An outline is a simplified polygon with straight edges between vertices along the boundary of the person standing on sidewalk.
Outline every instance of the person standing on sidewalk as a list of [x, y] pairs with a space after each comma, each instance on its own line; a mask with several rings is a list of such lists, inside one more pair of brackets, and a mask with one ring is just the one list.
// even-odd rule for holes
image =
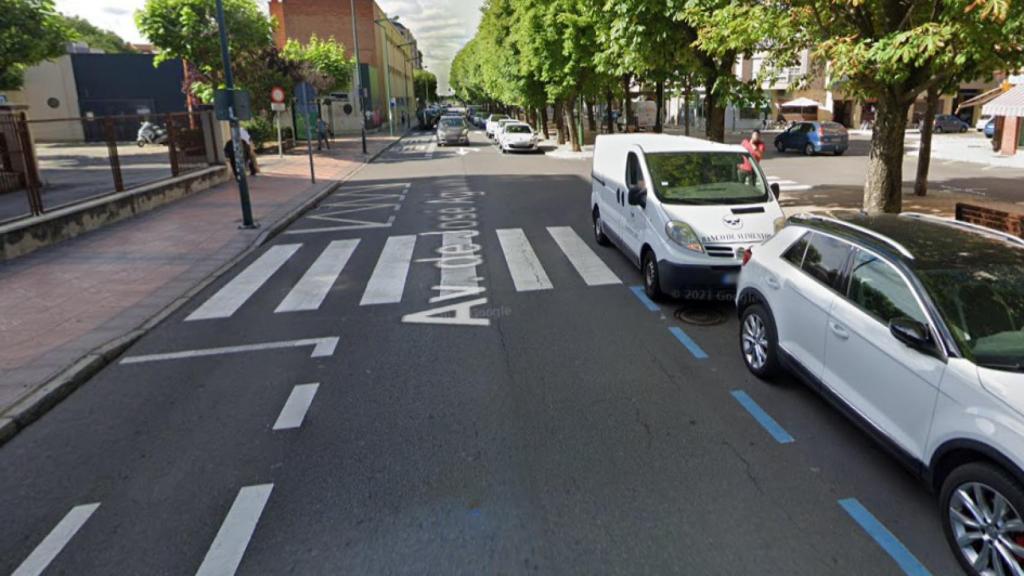
[[240, 127], [240, 135], [243, 145], [246, 161], [251, 175], [254, 176], [259, 172], [258, 168], [251, 136], [247, 129], [241, 126]]
[[[762, 140], [760, 130], [754, 129], [749, 138], [743, 140], [741, 144], [749, 153], [751, 158], [758, 162], [763, 159], [766, 147], [764, 141]], [[747, 182], [753, 184], [755, 180], [753, 176], [753, 166], [748, 158], [744, 157], [742, 164], [738, 165], [739, 170], [744, 173], [744, 177]]]
[[322, 147], [326, 147], [329, 151], [328, 125], [321, 116], [317, 121], [316, 128], [318, 141], [317, 146], [318, 151], [322, 150]]

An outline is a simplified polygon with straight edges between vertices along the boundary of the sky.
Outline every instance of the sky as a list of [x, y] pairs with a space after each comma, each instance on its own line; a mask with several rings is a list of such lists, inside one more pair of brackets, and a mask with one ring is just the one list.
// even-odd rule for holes
[[[401, 22], [411, 30], [419, 43], [419, 49], [424, 53], [424, 65], [438, 76], [438, 93], [446, 93], [448, 86], [448, 74], [451, 61], [455, 54], [474, 34], [480, 19], [480, 10], [483, 0], [376, 0], [382, 9], [390, 15], [399, 15]], [[141, 43], [146, 42], [135, 27], [133, 13], [144, 5], [145, 0], [56, 0], [57, 9], [65, 14], [81, 16], [100, 28], [111, 30], [129, 42]], [[267, 3], [263, 0], [259, 0], [263, 6]]]

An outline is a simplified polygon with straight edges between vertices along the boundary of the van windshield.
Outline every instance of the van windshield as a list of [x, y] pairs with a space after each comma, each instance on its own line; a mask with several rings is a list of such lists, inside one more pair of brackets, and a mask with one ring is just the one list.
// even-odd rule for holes
[[646, 158], [656, 195], [661, 202], [673, 204], [737, 204], [767, 202], [769, 198], [768, 187], [746, 153], [670, 152], [646, 154]]

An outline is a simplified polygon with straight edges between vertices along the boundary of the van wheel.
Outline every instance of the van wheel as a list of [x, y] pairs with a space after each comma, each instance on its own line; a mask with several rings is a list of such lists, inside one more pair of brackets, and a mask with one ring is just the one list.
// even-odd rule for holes
[[759, 378], [766, 379], [770, 378], [778, 373], [779, 369], [777, 332], [773, 317], [762, 304], [754, 304], [743, 310], [740, 325], [740, 348], [743, 359], [749, 371]]
[[809, 143], [807, 143], [804, 148], [804, 153], [806, 156], [810, 156], [814, 155], [815, 151], [813, 144]]
[[1024, 508], [1024, 488], [1001, 469], [985, 462], [973, 462], [955, 469], [944, 481], [940, 493], [940, 515], [947, 541], [966, 573], [975, 576], [994, 574], [1019, 574], [1024, 567]]
[[660, 280], [657, 262], [654, 252], [648, 248], [643, 252], [641, 262], [641, 269], [643, 277], [644, 289], [647, 296], [651, 299], [656, 301], [663, 298], [663, 293], [660, 287]]
[[785, 152], [785, 147], [781, 142], [777, 142], [776, 141], [775, 146], [778, 152], [783, 153]]
[[845, 153], [846, 149], [844, 148], [839, 148], [834, 151], [834, 155], [837, 156], [841, 156]]
[[593, 219], [595, 240], [599, 245], [604, 246], [610, 245], [610, 241], [603, 231], [603, 222], [600, 216], [599, 210], [595, 207], [593, 214]]

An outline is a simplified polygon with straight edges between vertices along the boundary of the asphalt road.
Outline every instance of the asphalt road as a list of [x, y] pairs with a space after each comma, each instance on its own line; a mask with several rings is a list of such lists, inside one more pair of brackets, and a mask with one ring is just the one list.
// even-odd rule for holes
[[[727, 304], [685, 308], [717, 323], [698, 325], [676, 319], [679, 301], [650, 306], [633, 292], [640, 275], [619, 252], [593, 243], [588, 214], [590, 162], [498, 154], [478, 133], [469, 147], [435, 150], [426, 136], [409, 137], [249, 259], [225, 275], [43, 418], [0, 448], [0, 572], [58, 574], [244, 574], [636, 574], [881, 575], [906, 573], [897, 561], [912, 556], [934, 575], [959, 573], [942, 536], [935, 504], [923, 486], [812, 392], [788, 377], [769, 385], [748, 375], [738, 354], [736, 319]], [[880, 524], [867, 531], [839, 502], [858, 505]], [[765, 428], [736, 398], [751, 398], [776, 424]], [[882, 525], [905, 549], [891, 556], [876, 540]], [[778, 443], [768, 428], [791, 436], [792, 442]]]

